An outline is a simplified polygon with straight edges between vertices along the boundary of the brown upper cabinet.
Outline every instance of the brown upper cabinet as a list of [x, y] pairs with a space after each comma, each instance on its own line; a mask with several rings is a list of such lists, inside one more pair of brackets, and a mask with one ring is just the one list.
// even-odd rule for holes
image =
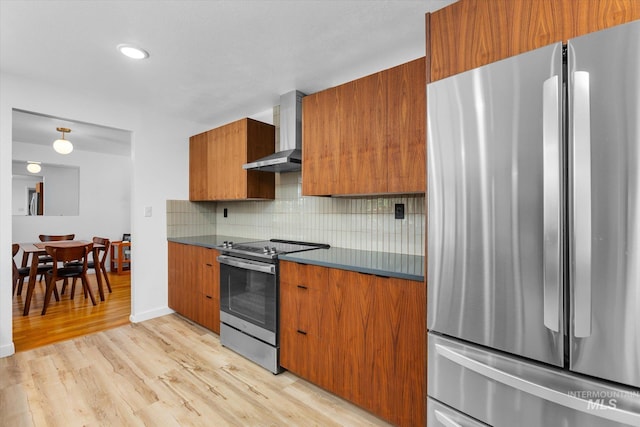
[[640, 1], [636, 0], [461, 0], [427, 16], [426, 36], [428, 53], [430, 60], [429, 81], [434, 81], [496, 61], [560, 41], [566, 41], [571, 38], [617, 25], [640, 18]]
[[189, 200], [194, 201], [260, 199], [275, 199], [275, 175], [269, 172], [247, 171], [242, 168], [243, 164], [251, 162], [275, 152], [275, 126], [248, 118], [245, 118], [194, 136], [190, 137], [189, 166]]
[[412, 61], [303, 98], [303, 146], [302, 189], [303, 195], [355, 195], [397, 193], [424, 193], [426, 188], [425, 155], [425, 57]]

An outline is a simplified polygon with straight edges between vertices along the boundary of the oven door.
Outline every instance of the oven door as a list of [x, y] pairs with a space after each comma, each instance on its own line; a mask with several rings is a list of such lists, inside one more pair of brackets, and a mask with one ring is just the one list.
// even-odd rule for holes
[[220, 264], [220, 303], [221, 311], [220, 316], [221, 322], [226, 324], [274, 346], [277, 345], [277, 326], [278, 295], [276, 269], [276, 265], [224, 255], [221, 255], [217, 258]]

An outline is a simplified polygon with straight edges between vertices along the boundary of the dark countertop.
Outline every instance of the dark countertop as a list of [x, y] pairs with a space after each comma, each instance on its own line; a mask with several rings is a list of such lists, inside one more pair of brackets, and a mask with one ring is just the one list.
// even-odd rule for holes
[[[284, 255], [280, 255], [279, 259], [289, 261], [322, 266], [378, 275], [418, 281], [424, 281], [424, 265], [425, 261], [423, 256], [399, 254], [395, 253], [376, 252], [333, 247], [329, 249], [321, 249]], [[195, 236], [168, 238], [167, 241], [216, 249], [225, 241], [232, 241], [238, 243], [260, 240], [230, 236], [218, 235]]]
[[253, 239], [229, 236], [219, 235], [202, 235], [200, 236], [193, 236], [183, 237], [167, 238], [168, 241], [172, 242], [192, 245], [205, 247], [210, 248], [217, 249], [219, 245], [222, 245], [224, 241], [230, 241], [238, 243], [260, 240], [258, 239]]
[[424, 272], [425, 260], [423, 256], [399, 254], [395, 253], [376, 252], [333, 247], [329, 249], [321, 249], [284, 255], [278, 259], [306, 264], [316, 265], [390, 277], [419, 281], [425, 281]]

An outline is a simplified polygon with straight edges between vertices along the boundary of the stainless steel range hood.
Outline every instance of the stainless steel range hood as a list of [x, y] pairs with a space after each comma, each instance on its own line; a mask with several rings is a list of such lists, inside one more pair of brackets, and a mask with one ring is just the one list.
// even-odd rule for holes
[[292, 172], [301, 170], [302, 156], [302, 98], [306, 95], [299, 91], [295, 90], [280, 96], [280, 151], [252, 162], [243, 165], [244, 170], [256, 170], [270, 172]]

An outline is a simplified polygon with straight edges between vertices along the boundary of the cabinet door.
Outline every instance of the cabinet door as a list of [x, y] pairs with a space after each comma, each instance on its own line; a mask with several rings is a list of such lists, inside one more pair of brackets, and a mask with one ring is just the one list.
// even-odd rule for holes
[[202, 282], [200, 298], [201, 302], [200, 323], [207, 328], [219, 334], [220, 324], [220, 308], [219, 285], [220, 276], [219, 265], [217, 258], [219, 254], [217, 250], [208, 248], [200, 248], [200, 261], [201, 273], [200, 277]]
[[281, 277], [280, 345], [281, 349], [280, 362], [283, 367], [319, 385], [324, 386], [321, 377], [326, 377], [326, 370], [322, 365], [327, 353], [322, 349], [323, 315], [326, 305], [324, 299], [328, 269], [324, 267], [304, 265], [287, 262], [281, 262]]
[[426, 407], [426, 291], [425, 283], [376, 276], [334, 269], [329, 269], [327, 312], [323, 328], [328, 332], [322, 346], [329, 349], [331, 363], [332, 383], [327, 388], [399, 426], [425, 425]]
[[383, 72], [387, 75], [387, 101], [388, 105], [387, 122], [387, 151], [388, 184], [387, 193], [408, 193], [417, 192], [424, 193], [426, 189], [426, 95], [425, 58], [421, 58]]
[[327, 346], [331, 363], [332, 373], [330, 389], [339, 395], [365, 408], [372, 409], [371, 402], [371, 391], [372, 367], [363, 365], [368, 358], [366, 342], [367, 331], [374, 326], [369, 323], [374, 307], [374, 296], [372, 283], [374, 276], [337, 269], [329, 269], [327, 300], [328, 311], [324, 324], [327, 334]]
[[425, 397], [427, 393], [426, 380], [426, 285], [422, 282], [390, 278], [374, 277], [375, 295], [374, 307], [365, 336], [366, 348], [364, 366], [371, 370], [365, 373], [365, 377], [369, 377], [369, 390], [372, 390], [371, 399], [371, 407], [382, 417], [399, 426], [425, 425], [426, 413]]
[[189, 144], [189, 200], [197, 201], [198, 200], [207, 200], [208, 196], [209, 174], [209, 169], [207, 168], [208, 154], [208, 133], [206, 132], [191, 137]]
[[338, 87], [338, 96], [340, 100], [339, 118], [340, 140], [338, 187], [331, 194], [360, 194], [387, 193], [386, 109], [386, 79], [384, 73], [377, 73], [366, 77], [361, 78]]
[[169, 266], [168, 299], [169, 307], [187, 318], [193, 319], [195, 312], [194, 285], [192, 253], [192, 246], [169, 242]]
[[567, 3], [575, 0], [491, 0], [463, 0], [432, 13], [430, 18], [431, 68], [431, 80], [434, 81], [515, 55], [554, 43], [563, 39], [563, 19], [568, 8]]
[[303, 134], [302, 191], [303, 195], [329, 195], [334, 193], [338, 187], [340, 167], [340, 125], [339, 112], [341, 108], [341, 100], [338, 95], [338, 88], [331, 88], [303, 98]]
[[247, 174], [242, 168], [246, 158], [246, 121], [237, 121], [213, 130], [215, 136], [213, 146], [215, 151], [216, 157], [210, 165], [216, 172], [215, 191], [211, 195], [213, 200], [229, 200], [246, 198]]
[[635, 20], [640, 19], [640, 2], [636, 0], [586, 0], [576, 1], [564, 0], [565, 6], [563, 10], [565, 14], [564, 23], [564, 41], [586, 34], [615, 26]]

